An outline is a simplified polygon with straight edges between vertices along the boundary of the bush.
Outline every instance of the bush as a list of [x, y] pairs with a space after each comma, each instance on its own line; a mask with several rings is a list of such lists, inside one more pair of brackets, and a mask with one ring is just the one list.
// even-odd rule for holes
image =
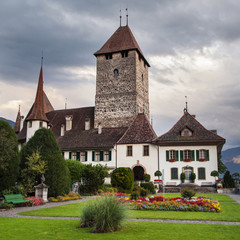
[[107, 171], [107, 167], [99, 164], [94, 166], [91, 164], [87, 164], [86, 166], [85, 164], [82, 174], [82, 185], [80, 185], [80, 192], [87, 193], [93, 193], [98, 192], [99, 189], [102, 188], [103, 185], [106, 177], [108, 173]]
[[160, 170], [157, 170], [154, 174], [154, 176], [158, 177], [162, 176], [162, 174]]
[[143, 178], [145, 182], [149, 182], [150, 180], [150, 175], [148, 174], [144, 174]]
[[131, 192], [133, 188], [134, 185], [133, 174], [130, 168], [126, 168], [122, 167], [120, 168], [116, 168], [112, 173], [111, 182], [112, 186], [118, 188], [118, 191], [123, 192]]
[[14, 186], [19, 174], [19, 164], [20, 164], [18, 148], [18, 143], [16, 135], [9, 123], [3, 120], [0, 120], [0, 184], [0, 192], [13, 186]]
[[7, 203], [0, 203], [0, 209], [9, 209], [13, 208], [13, 204]]
[[137, 200], [139, 196], [139, 195], [138, 191], [133, 191], [130, 196], [130, 199], [133, 200]]
[[190, 179], [194, 182], [196, 178], [196, 174], [192, 172], [190, 176]]
[[186, 176], [184, 172], [180, 174], [180, 178], [182, 182], [186, 179]]
[[192, 190], [190, 189], [185, 189], [187, 188], [183, 189], [181, 192], [181, 195], [182, 197], [191, 199], [196, 193]]
[[74, 160], [69, 159], [65, 160], [70, 173], [71, 180], [71, 184], [77, 181], [79, 182], [81, 181], [82, 173], [84, 170], [85, 165], [84, 164], [80, 162], [75, 160]]
[[93, 201], [89, 201], [88, 205], [86, 205], [83, 209], [81, 217], [80, 215], [81, 221], [81, 227], [92, 227], [92, 231], [98, 233], [112, 232], [116, 231], [120, 229], [121, 223], [125, 216], [126, 210], [125, 206], [121, 203], [116, 201], [118, 200], [114, 197], [104, 197]]
[[148, 194], [149, 192], [150, 191], [144, 188], [140, 188], [140, 196], [142, 197], [146, 197]]
[[154, 185], [152, 182], [148, 182], [146, 183], [141, 183], [140, 186], [147, 190], [152, 194], [155, 194], [156, 193]]

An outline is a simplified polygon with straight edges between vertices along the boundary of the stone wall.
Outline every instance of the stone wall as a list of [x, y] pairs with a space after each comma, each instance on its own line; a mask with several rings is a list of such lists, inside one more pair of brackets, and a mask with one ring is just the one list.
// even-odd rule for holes
[[[95, 122], [94, 127], [96, 128], [100, 122], [103, 127], [115, 127], [128, 126], [132, 122], [139, 111], [143, 111], [143, 106], [148, 117], [149, 113], [148, 86], [148, 66], [144, 65], [144, 61], [139, 58], [137, 51], [133, 50], [128, 52], [128, 57], [122, 57], [121, 53], [112, 53], [112, 59], [106, 59], [105, 55], [97, 56], [97, 76], [96, 85], [95, 108]], [[114, 70], [118, 70], [118, 75], [114, 75]]]

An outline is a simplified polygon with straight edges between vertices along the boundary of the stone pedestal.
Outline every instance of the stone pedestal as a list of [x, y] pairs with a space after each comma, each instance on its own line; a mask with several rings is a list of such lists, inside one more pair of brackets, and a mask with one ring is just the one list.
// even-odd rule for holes
[[48, 192], [48, 188], [49, 188], [46, 184], [42, 183], [34, 187], [35, 189], [35, 197], [42, 198], [44, 202], [48, 202], [47, 198]]

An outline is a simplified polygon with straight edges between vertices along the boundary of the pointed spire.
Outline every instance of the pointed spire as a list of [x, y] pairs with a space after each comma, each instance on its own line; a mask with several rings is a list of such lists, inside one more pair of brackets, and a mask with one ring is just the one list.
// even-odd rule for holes
[[[38, 120], [49, 121], [46, 116], [44, 106], [44, 99], [43, 82], [43, 77], [42, 64], [41, 67], [39, 77], [38, 86], [35, 101], [26, 120]], [[43, 61], [43, 58], [42, 59]]]
[[121, 26], [121, 19], [122, 21], [121, 9], [120, 10], [120, 28]]
[[16, 119], [15, 125], [14, 125], [13, 129], [17, 135], [20, 131], [21, 123], [21, 117], [20, 108], [20, 104], [19, 107], [18, 113]]
[[128, 26], [128, 8], [126, 8], [126, 26]]
[[187, 113], [188, 111], [188, 105], [187, 96], [185, 96], [186, 102], [185, 101], [186, 107], [184, 109], [184, 113]]

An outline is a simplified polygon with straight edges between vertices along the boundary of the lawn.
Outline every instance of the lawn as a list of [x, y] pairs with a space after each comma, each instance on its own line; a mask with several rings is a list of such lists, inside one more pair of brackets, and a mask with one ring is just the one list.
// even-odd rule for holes
[[235, 240], [239, 239], [240, 233], [240, 226], [228, 225], [218, 225], [196, 224], [184, 224], [162, 223], [134, 222], [124, 222], [122, 230], [118, 232], [102, 234], [91, 233], [89, 229], [84, 229], [78, 228], [79, 222], [78, 220], [61, 220], [39, 219], [11, 218], [2, 218], [0, 220], [0, 240], [7, 240], [11, 239], [18, 240], [45, 239], [43, 240], [55, 239], [59, 240], [64, 239], [72, 240], [71, 239], [85, 240], [90, 239], [107, 240], [111, 239], [118, 240], [125, 239], [123, 240], [156, 239], [166, 240], [164, 239], [179, 240], [183, 239], [186, 240], [209, 240], [223, 240], [228, 239]]
[[[204, 194], [204, 196], [216, 199], [220, 202], [221, 209], [220, 213], [196, 212], [188, 212], [166, 211], [157, 211], [135, 210], [130, 210], [127, 218], [135, 218], [170, 219], [175, 219], [198, 220], [207, 220], [240, 222], [240, 204], [238, 204], [228, 196], [226, 195], [208, 194]], [[36, 216], [54, 216], [58, 217], [62, 216], [71, 217], [69, 216], [75, 217], [79, 217], [84, 204], [87, 204], [87, 202], [79, 202], [81, 203], [72, 204], [56, 207], [41, 209], [32, 211], [28, 211], [20, 213], [21, 215]], [[172, 197], [179, 196], [179, 194], [175, 194], [167, 195], [166, 194], [164, 196], [170, 196]], [[200, 195], [203, 196], [203, 194]]]

